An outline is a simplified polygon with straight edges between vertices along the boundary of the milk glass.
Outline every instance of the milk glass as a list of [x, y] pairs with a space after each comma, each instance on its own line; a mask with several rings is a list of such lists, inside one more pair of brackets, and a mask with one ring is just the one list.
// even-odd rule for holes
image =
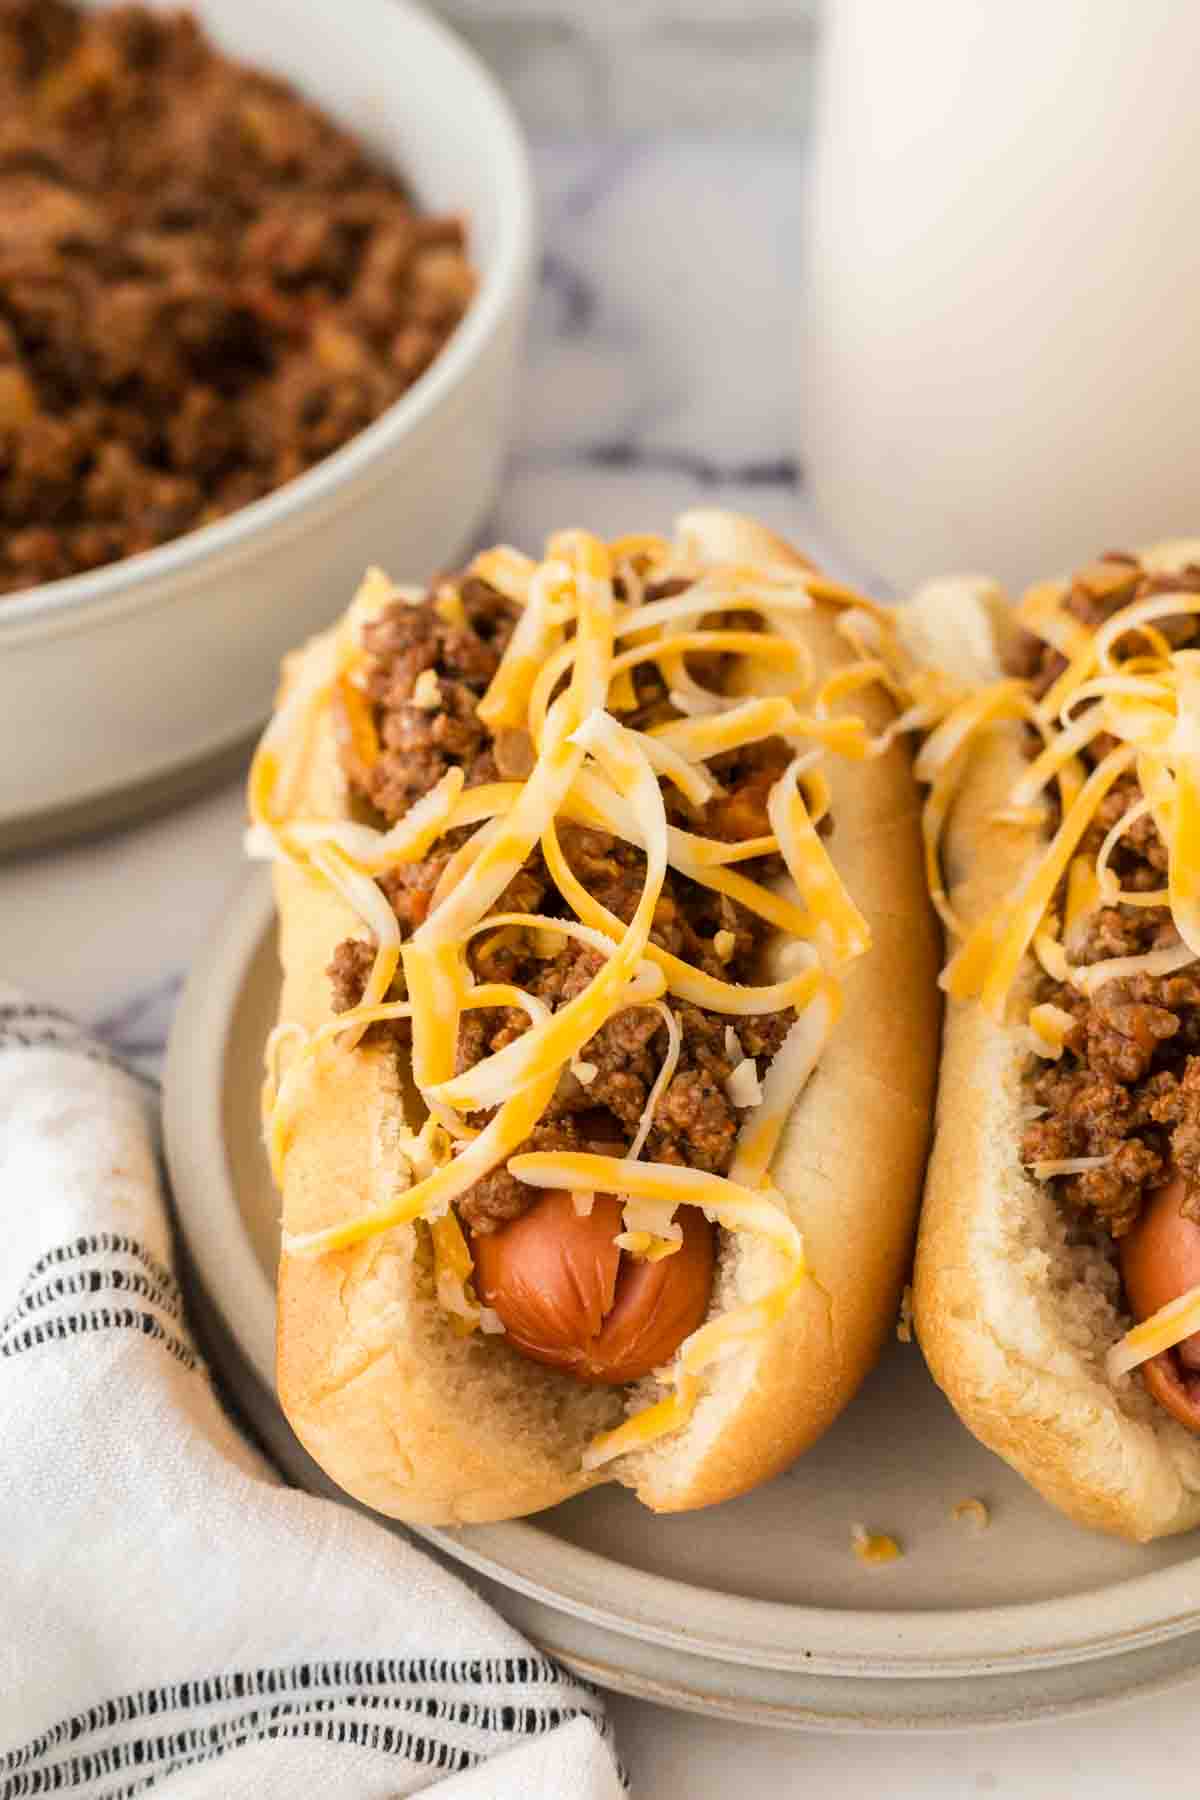
[[1100, 551], [1200, 529], [1200, 3], [1173, 0], [828, 0], [809, 198], [806, 310], [799, 409], [801, 454], [824, 516], [856, 560], [902, 588], [937, 571], [971, 568], [1017, 583], [1066, 568]]

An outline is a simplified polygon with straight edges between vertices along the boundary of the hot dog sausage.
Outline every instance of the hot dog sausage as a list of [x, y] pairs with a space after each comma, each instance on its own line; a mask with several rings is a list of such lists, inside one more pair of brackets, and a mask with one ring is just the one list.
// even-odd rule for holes
[[[1200, 1224], [1183, 1214], [1181, 1207], [1186, 1191], [1183, 1178], [1176, 1172], [1152, 1196], [1135, 1228], [1120, 1241], [1121, 1270], [1130, 1306], [1138, 1320], [1144, 1319], [1200, 1282]], [[1195, 1334], [1143, 1365], [1143, 1378], [1148, 1391], [1187, 1428], [1200, 1434], [1200, 1382], [1194, 1378], [1200, 1371], [1200, 1333]]]
[[517, 1220], [499, 1230], [474, 1237], [473, 1249], [480, 1300], [498, 1314], [514, 1347], [532, 1359], [562, 1369], [585, 1383], [630, 1383], [667, 1363], [685, 1337], [704, 1321], [711, 1291], [714, 1255], [713, 1229], [696, 1208], [682, 1206], [677, 1217], [684, 1234], [679, 1250], [657, 1262], [634, 1259], [612, 1241], [622, 1229], [622, 1207], [615, 1195], [595, 1195], [590, 1213], [580, 1216], [569, 1193], [553, 1189]]

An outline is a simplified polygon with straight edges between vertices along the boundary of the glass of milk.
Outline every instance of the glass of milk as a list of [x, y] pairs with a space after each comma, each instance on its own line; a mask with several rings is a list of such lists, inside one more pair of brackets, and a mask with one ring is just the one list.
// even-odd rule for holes
[[1200, 4], [1181, 0], [829, 0], [811, 177], [800, 448], [820, 509], [855, 561], [900, 587], [951, 568], [991, 573], [1014, 585], [1063, 570], [1101, 551], [1200, 531]]

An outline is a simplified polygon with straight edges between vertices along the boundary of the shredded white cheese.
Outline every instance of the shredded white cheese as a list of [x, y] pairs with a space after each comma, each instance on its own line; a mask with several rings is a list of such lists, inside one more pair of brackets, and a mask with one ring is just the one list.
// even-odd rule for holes
[[1037, 1181], [1044, 1181], [1055, 1177], [1079, 1175], [1107, 1166], [1112, 1160], [1114, 1152], [1103, 1155], [1058, 1159], [1039, 1160], [1027, 1165]]
[[728, 1097], [735, 1107], [746, 1108], [761, 1106], [763, 1098], [763, 1091], [754, 1060], [746, 1056], [734, 1069], [725, 1084]]

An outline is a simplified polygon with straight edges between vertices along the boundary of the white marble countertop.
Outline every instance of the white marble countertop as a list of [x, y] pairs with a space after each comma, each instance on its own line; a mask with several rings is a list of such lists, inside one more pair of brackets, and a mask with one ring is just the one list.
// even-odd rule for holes
[[[486, 536], [533, 546], [549, 528], [575, 521], [607, 533], [665, 523], [683, 505], [717, 501], [756, 512], [850, 575], [807, 508], [797, 456], [803, 436], [801, 403], [790, 370], [799, 281], [797, 152], [780, 140], [699, 143], [674, 139], [647, 145], [543, 146], [538, 155], [547, 248], [517, 435], [506, 481]], [[661, 1799], [827, 1792], [835, 1781], [849, 1794], [885, 1792], [895, 1800], [1062, 1796], [1087, 1785], [1090, 1800], [1175, 1794], [1193, 1742], [1198, 1686], [1114, 1708], [1093, 1719], [937, 1738], [798, 1736], [750, 1729], [617, 1698], [613, 1711], [636, 1793]], [[149, 1069], [157, 1063], [185, 969], [240, 881], [241, 788], [233, 784], [168, 816], [101, 841], [0, 865], [0, 975], [76, 1012]]]

